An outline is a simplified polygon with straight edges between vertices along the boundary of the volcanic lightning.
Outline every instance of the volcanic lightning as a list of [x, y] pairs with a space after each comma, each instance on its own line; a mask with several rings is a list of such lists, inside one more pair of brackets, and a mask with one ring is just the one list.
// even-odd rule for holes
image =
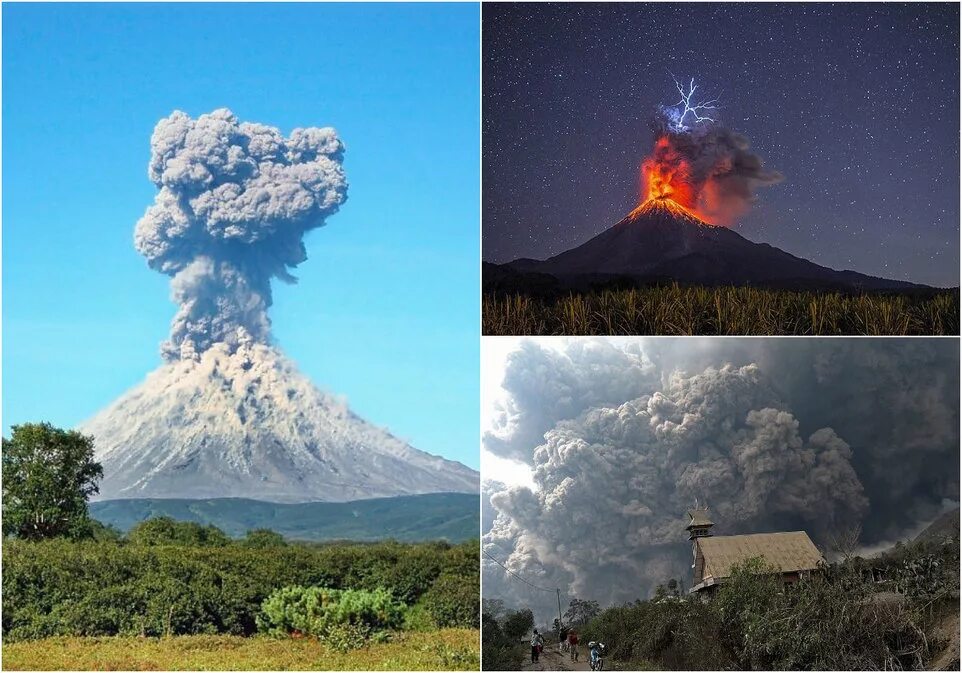
[[691, 115], [695, 125], [706, 122], [715, 122], [716, 120], [706, 115], [700, 116], [699, 112], [719, 109], [717, 98], [701, 103], [692, 103], [692, 99], [698, 87], [692, 77], [687, 90], [673, 76], [674, 82], [681, 98], [674, 106], [664, 108], [664, 112], [668, 118], [673, 129], [677, 132], [687, 132], [693, 129], [686, 124], [685, 120]]
[[652, 153], [643, 160], [641, 167], [641, 206], [666, 208], [708, 224], [727, 226], [749, 210], [755, 199], [755, 188], [781, 181], [781, 174], [763, 167], [761, 159], [749, 151], [748, 139], [726, 129], [708, 113], [721, 108], [717, 98], [699, 102], [695, 95], [699, 88], [692, 77], [687, 87], [672, 77], [682, 99], [672, 106], [660, 106], [653, 124], [656, 140]]

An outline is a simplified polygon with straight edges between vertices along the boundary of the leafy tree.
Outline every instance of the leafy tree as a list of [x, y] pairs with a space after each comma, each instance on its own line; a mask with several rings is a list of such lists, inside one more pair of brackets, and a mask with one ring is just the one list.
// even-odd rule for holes
[[3, 500], [2, 534], [34, 540], [62, 537], [79, 538], [91, 535], [91, 522], [87, 506], [88, 497], [99, 492], [97, 482], [103, 475], [102, 466], [93, 459], [94, 449], [93, 437], [57, 428], [48, 423], [14, 425], [11, 438], [2, 440]]
[[574, 625], [585, 625], [601, 612], [600, 606], [597, 601], [584, 600], [575, 598], [571, 600], [569, 607], [564, 614], [565, 621], [569, 624]]
[[533, 612], [529, 609], [523, 609], [509, 613], [504, 619], [502, 629], [506, 637], [515, 642], [517, 642], [534, 628], [534, 619]]
[[254, 548], [273, 548], [286, 546], [287, 542], [282, 535], [269, 529], [260, 528], [248, 531], [245, 537], [240, 543], [244, 546]]
[[231, 543], [230, 539], [223, 531], [212, 525], [204, 526], [195, 522], [177, 521], [169, 517], [157, 517], [142, 522], [133, 527], [127, 534], [128, 541], [135, 545], [150, 546], [175, 545], [188, 546], [225, 546]]

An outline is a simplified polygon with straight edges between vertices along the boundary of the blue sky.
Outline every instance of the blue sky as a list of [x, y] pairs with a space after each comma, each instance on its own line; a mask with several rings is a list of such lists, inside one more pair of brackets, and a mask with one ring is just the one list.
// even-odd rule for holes
[[158, 349], [174, 313], [166, 277], [150, 270], [131, 245], [134, 225], [156, 193], [146, 174], [153, 124], [176, 108], [195, 116], [226, 105], [242, 120], [276, 125], [285, 133], [298, 126], [334, 126], [345, 141], [349, 199], [340, 212], [306, 238], [309, 259], [295, 271], [301, 282], [293, 287], [275, 281], [274, 332], [276, 342], [320, 388], [346, 396], [354, 411], [421, 448], [478, 468], [479, 402], [479, 22], [477, 5], [3, 5], [3, 426], [42, 420], [69, 427], [93, 415], [160, 364]]

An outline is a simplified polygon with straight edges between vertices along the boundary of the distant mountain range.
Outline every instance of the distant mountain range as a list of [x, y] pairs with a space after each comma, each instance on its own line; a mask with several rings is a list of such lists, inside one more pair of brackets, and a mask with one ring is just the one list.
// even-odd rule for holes
[[484, 264], [484, 291], [533, 292], [546, 291], [557, 285], [567, 288], [578, 289], [619, 278], [641, 283], [670, 281], [711, 286], [726, 285], [745, 285], [786, 289], [889, 290], [928, 289], [924, 286], [902, 281], [880, 278], [848, 270], [837, 271], [795, 256], [765, 243], [753, 243], [729, 228], [707, 224], [679, 205], [667, 199], [654, 199], [645, 202], [612, 227], [577, 247], [542, 261], [524, 258], [500, 265]]
[[138, 523], [149, 518], [167, 516], [178, 520], [216, 526], [233, 537], [241, 537], [251, 529], [268, 528], [290, 539], [314, 541], [335, 540], [374, 541], [388, 538], [408, 542], [444, 539], [455, 542], [477, 538], [479, 534], [479, 500], [476, 494], [454, 493], [430, 494], [371, 499], [337, 503], [319, 502], [285, 504], [240, 498], [190, 499], [129, 499], [98, 501], [90, 504], [91, 516], [103, 523], [114, 526], [125, 532]]

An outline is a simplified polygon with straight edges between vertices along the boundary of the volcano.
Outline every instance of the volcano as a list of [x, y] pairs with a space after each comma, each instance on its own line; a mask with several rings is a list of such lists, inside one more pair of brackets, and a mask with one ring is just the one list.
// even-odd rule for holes
[[447, 492], [478, 493], [480, 475], [462, 464], [422, 452], [354, 414], [344, 402], [317, 389], [287, 358], [270, 345], [251, 343], [232, 350], [223, 344], [216, 344], [195, 360], [182, 360], [167, 364], [149, 374], [146, 380], [77, 429], [94, 437], [97, 458], [105, 470], [98, 499], [243, 497], [276, 502], [341, 502], [369, 498]]
[[900, 290], [925, 287], [908, 282], [879, 278], [848, 270], [837, 271], [795, 256], [767, 244], [752, 242], [729, 228], [708, 224], [687, 208], [668, 198], [647, 199], [615, 225], [581, 245], [546, 260], [520, 259], [501, 265], [486, 265], [485, 282], [488, 289], [515, 286], [526, 276], [532, 279], [550, 276], [569, 288], [614, 278], [629, 278], [638, 283], [665, 281], [713, 286], [726, 285], [746, 285], [787, 289]]

